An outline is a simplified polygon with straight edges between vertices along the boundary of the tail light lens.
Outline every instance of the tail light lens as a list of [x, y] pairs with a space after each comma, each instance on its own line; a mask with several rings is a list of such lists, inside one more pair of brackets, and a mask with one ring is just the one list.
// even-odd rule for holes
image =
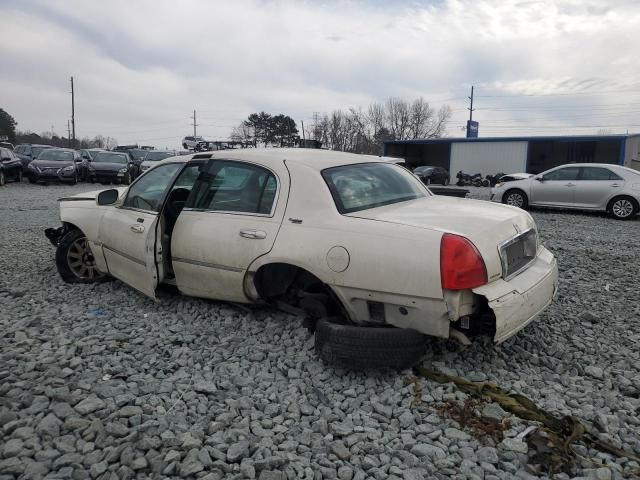
[[479, 252], [473, 243], [464, 237], [446, 233], [442, 236], [440, 252], [441, 284], [443, 289], [455, 290], [470, 289], [483, 285], [487, 283], [487, 273], [485, 264]]

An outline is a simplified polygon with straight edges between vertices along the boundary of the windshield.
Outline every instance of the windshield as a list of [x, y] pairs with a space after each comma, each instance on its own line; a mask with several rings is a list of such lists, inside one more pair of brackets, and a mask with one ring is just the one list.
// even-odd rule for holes
[[127, 164], [129, 160], [125, 154], [105, 152], [101, 152], [96, 154], [95, 154], [93, 158], [93, 162], [110, 163], [114, 163]]
[[413, 175], [403, 168], [388, 164], [368, 163], [370, 164], [357, 164], [331, 168], [324, 170], [322, 174], [331, 192], [339, 212], [344, 214], [411, 200], [427, 196], [423, 186]]
[[128, 150], [134, 160], [142, 160], [148, 152], [147, 150], [137, 149], [130, 149], [132, 150]]
[[37, 158], [42, 151], [45, 150], [49, 149], [51, 147], [34, 147], [36, 146], [32, 147], [31, 152], [32, 158]]
[[65, 162], [69, 162], [73, 161], [73, 153], [69, 151], [64, 150], [50, 149], [42, 149], [41, 153], [37, 157], [38, 160], [59, 161]]
[[165, 159], [175, 155], [175, 153], [173, 152], [149, 152], [145, 158], [144, 157], [144, 161], [157, 161]]
[[414, 172], [419, 173], [428, 173], [432, 171], [433, 169], [433, 167], [417, 167], [414, 171]]

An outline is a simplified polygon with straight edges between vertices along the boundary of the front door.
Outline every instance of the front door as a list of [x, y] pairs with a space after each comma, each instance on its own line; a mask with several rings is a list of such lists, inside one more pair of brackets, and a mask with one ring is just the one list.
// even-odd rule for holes
[[128, 190], [124, 199], [104, 214], [101, 221], [98, 234], [98, 241], [102, 246], [108, 269], [110, 274], [150, 297], [155, 299], [155, 289], [164, 274], [157, 266], [158, 258], [162, 253], [162, 242], [157, 239], [157, 230], [160, 210], [167, 192], [174, 180], [177, 173], [185, 164], [181, 163], [169, 163], [155, 168], [137, 180]]
[[208, 298], [240, 302], [247, 301], [243, 284], [246, 270], [255, 259], [271, 250], [282, 221], [288, 188], [288, 178], [256, 164], [245, 162], [214, 159], [208, 162], [199, 177], [189, 198], [176, 223], [171, 240], [172, 264], [179, 290], [184, 294]]
[[575, 189], [580, 171], [580, 167], [563, 167], [548, 172], [537, 177], [531, 183], [530, 196], [529, 203], [533, 205], [564, 206], [568, 206], [574, 204], [574, 199]]

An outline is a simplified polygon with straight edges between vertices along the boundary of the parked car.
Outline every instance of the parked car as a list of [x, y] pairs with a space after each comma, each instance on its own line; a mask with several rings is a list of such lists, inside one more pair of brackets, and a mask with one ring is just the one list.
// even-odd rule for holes
[[129, 155], [130, 159], [133, 164], [133, 167], [131, 171], [133, 180], [134, 179], [141, 174], [142, 170], [141, 169], [141, 165], [149, 151], [139, 148], [134, 149], [130, 149], [125, 152]]
[[624, 220], [631, 219], [639, 212], [640, 198], [640, 172], [629, 168], [616, 165], [588, 163], [580, 164], [575, 163], [559, 166], [537, 175], [522, 179], [497, 184], [492, 190], [491, 201], [500, 202], [525, 209], [530, 206], [602, 211], [609, 213], [614, 218]]
[[20, 183], [23, 177], [22, 164], [19, 158], [9, 149], [0, 147], [0, 186], [3, 186], [10, 179]]
[[182, 145], [185, 150], [194, 150], [196, 146], [199, 142], [203, 142], [205, 140], [200, 136], [185, 136], [182, 141]]
[[13, 151], [15, 147], [14, 146], [12, 143], [5, 141], [0, 141], [0, 147], [2, 148], [6, 148]]
[[92, 148], [88, 149], [82, 149], [77, 151], [80, 153], [81, 158], [81, 162], [79, 166], [79, 175], [81, 181], [86, 181], [89, 179], [88, 172], [88, 167], [93, 158], [98, 152], [102, 152], [107, 150], [100, 148]]
[[148, 152], [140, 166], [141, 173], [154, 165], [158, 162], [165, 159], [176, 155], [176, 151], [168, 151], [154, 150]]
[[474, 332], [487, 332], [500, 343], [528, 325], [553, 299], [559, 278], [555, 257], [539, 243], [535, 222], [528, 213], [514, 207], [467, 199], [436, 196], [410, 172], [379, 157], [318, 150], [295, 149], [229, 150], [224, 154], [199, 154], [165, 159], [141, 176], [129, 187], [86, 193], [59, 200], [62, 227], [47, 229], [46, 235], [57, 248], [56, 265], [63, 280], [74, 283], [104, 281], [109, 274], [154, 299], [159, 283], [174, 284], [182, 294], [225, 301], [271, 305], [306, 315], [308, 325], [315, 327], [317, 352], [326, 360], [362, 367], [388, 366], [399, 367], [414, 363], [425, 353], [425, 335], [457, 339], [466, 344]]
[[440, 167], [428, 166], [420, 166], [415, 168], [413, 172], [422, 182], [428, 185], [434, 183], [445, 185], [445, 186], [449, 184], [450, 178], [449, 172], [445, 169]]
[[23, 169], [23, 174], [28, 175], [28, 166], [31, 161], [38, 157], [39, 154], [45, 149], [50, 149], [54, 147], [48, 145], [28, 144], [20, 144], [15, 147], [14, 152], [18, 157], [21, 161]]
[[92, 159], [87, 166], [87, 179], [91, 182], [99, 182], [104, 184], [117, 183], [128, 185], [131, 183], [134, 177], [135, 165], [126, 152], [114, 152], [105, 151], [95, 153]]
[[61, 148], [49, 148], [41, 151], [37, 158], [29, 163], [28, 168], [28, 178], [31, 183], [59, 181], [74, 184], [78, 182], [79, 176], [78, 165], [82, 163], [80, 155], [76, 150]]

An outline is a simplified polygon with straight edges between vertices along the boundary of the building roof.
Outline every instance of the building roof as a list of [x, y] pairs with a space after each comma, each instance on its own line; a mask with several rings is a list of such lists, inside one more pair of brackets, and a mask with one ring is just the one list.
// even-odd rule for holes
[[502, 142], [525, 141], [602, 141], [621, 140], [632, 137], [640, 137], [640, 133], [634, 134], [591, 135], [571, 135], [549, 136], [529, 136], [507, 137], [491, 137], [469, 138], [460, 137], [446, 138], [414, 139], [416, 140], [392, 140], [383, 142], [386, 144], [436, 144], [440, 143], [477, 142]]

